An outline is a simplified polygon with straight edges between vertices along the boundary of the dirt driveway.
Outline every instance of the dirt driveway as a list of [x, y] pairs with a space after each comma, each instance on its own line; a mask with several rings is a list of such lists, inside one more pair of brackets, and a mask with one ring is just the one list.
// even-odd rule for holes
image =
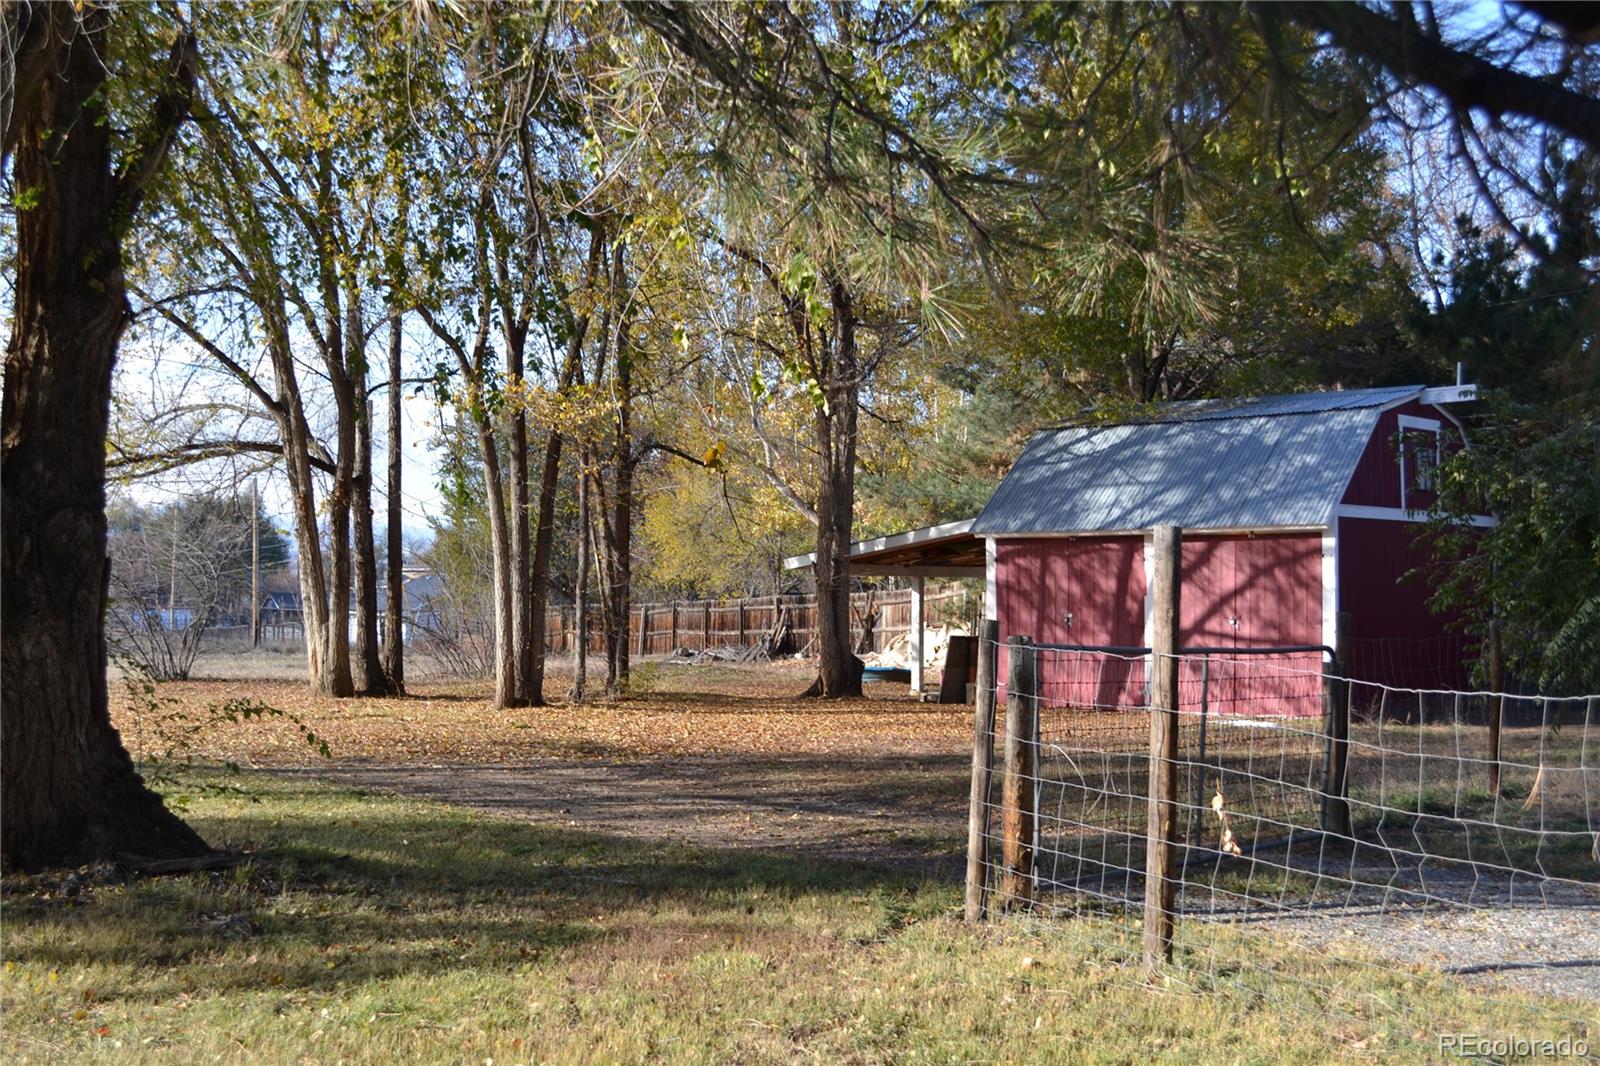
[[643, 761], [544, 759], [512, 765], [335, 765], [284, 771], [366, 788], [416, 795], [539, 823], [645, 839], [715, 847], [801, 852], [822, 859], [865, 862], [947, 878], [960, 876], [966, 824], [967, 755], [926, 756], [776, 757], [720, 756]]
[[[289, 717], [269, 715], [202, 727], [190, 737], [195, 756], [374, 789], [420, 795], [507, 816], [590, 831], [719, 847], [797, 850], [821, 858], [868, 862], [959, 878], [966, 826], [971, 708], [918, 703], [902, 685], [870, 685], [867, 699], [822, 702], [795, 698], [809, 681], [811, 666], [787, 663], [747, 666], [672, 667], [651, 663], [641, 671], [641, 692], [620, 700], [497, 711], [490, 707], [486, 682], [418, 681], [407, 698], [333, 699], [311, 695], [303, 683], [278, 677], [217, 677], [160, 686], [162, 706], [153, 713], [128, 696], [113, 706], [117, 723], [136, 752], [162, 752], [161, 717], [173, 714], [197, 722], [230, 700], [253, 699], [292, 715], [330, 745], [332, 759], [316, 756]], [[557, 675], [546, 689], [562, 693], [568, 681]], [[221, 665], [249, 673], [231, 660]]]

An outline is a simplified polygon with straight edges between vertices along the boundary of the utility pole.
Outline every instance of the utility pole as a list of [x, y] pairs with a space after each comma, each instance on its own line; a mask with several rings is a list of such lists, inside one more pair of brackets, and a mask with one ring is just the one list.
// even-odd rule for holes
[[251, 515], [252, 537], [250, 611], [250, 632], [252, 650], [258, 647], [260, 634], [259, 557], [260, 543], [259, 532], [259, 501], [257, 479], [251, 478]]

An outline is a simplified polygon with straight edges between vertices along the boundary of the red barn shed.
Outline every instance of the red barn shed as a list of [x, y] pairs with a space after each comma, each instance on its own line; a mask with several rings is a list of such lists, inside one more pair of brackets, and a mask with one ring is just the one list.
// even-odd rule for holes
[[[913, 575], [964, 572], [947, 564], [984, 546], [987, 615], [998, 620], [1001, 636], [1026, 635], [1041, 643], [1140, 647], [1150, 645], [1147, 547], [1153, 526], [1171, 524], [1183, 527], [1181, 643], [1216, 648], [1336, 645], [1339, 614], [1349, 617], [1353, 676], [1403, 687], [1464, 687], [1463, 647], [1426, 605], [1431, 589], [1402, 577], [1426, 561], [1412, 542], [1432, 495], [1437, 462], [1465, 441], [1450, 406], [1475, 400], [1474, 385], [1397, 387], [1174, 403], [1136, 421], [1066, 425], [1037, 432], [977, 519], [855, 545], [862, 571]], [[1135, 655], [1122, 676], [1044, 676], [1045, 686], [1092, 686], [1089, 692], [1060, 691], [1054, 698], [1119, 703], [1140, 698], [1144, 668]], [[1272, 692], [1248, 691], [1239, 683], [1212, 698], [1250, 700], [1257, 710], [1293, 712], [1291, 695], [1274, 708]], [[1321, 654], [1276, 660], [1281, 669], [1319, 670]]]

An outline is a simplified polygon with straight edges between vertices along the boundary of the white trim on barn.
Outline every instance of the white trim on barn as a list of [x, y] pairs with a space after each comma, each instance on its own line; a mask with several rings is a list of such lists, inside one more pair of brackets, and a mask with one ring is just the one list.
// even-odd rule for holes
[[1478, 398], [1478, 386], [1474, 384], [1458, 384], [1453, 386], [1427, 387], [1422, 389], [1419, 398], [1421, 402], [1434, 406], [1442, 404], [1475, 402]]
[[1339, 607], [1338, 568], [1339, 562], [1338, 539], [1338, 521], [1336, 517], [1323, 534], [1321, 560], [1322, 594], [1321, 621], [1322, 643], [1328, 648], [1337, 648], [1337, 618]]
[[[1335, 518], [1346, 518], [1420, 523], [1429, 520], [1429, 513], [1425, 511], [1373, 506], [1341, 504], [1335, 510]], [[1494, 517], [1486, 515], [1474, 515], [1470, 520], [1470, 525], [1479, 528], [1492, 528], [1498, 523]]]
[[1153, 647], [1153, 590], [1155, 582], [1155, 564], [1153, 548], [1154, 532], [1147, 532], [1143, 535], [1141, 554], [1145, 588], [1143, 604], [1143, 622], [1141, 643], [1147, 647]]
[[[1154, 593], [1155, 577], [1154, 530], [1145, 532], [1142, 538], [1141, 558], [1145, 582], [1145, 593], [1143, 605], [1143, 625], [1141, 642], [1144, 647], [1154, 649]], [[1147, 700], [1150, 685], [1154, 676], [1153, 650], [1144, 656], [1144, 672]], [[1180, 540], [1179, 553], [1179, 584], [1182, 585], [1182, 548]], [[1181, 602], [1178, 623], [1181, 630]], [[1183, 536], [1187, 536], [1188, 532], [1184, 531]]]
[[984, 575], [985, 583], [984, 606], [984, 617], [986, 621], [998, 621], [997, 554], [997, 539], [991, 536], [985, 538], [985, 560]]

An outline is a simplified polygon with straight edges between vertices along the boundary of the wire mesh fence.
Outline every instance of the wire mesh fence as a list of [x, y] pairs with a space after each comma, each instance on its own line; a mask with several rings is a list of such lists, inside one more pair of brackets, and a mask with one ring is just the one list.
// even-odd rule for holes
[[[1177, 692], [1171, 708], [1153, 703], [1151, 678], [1163, 658], [1147, 650], [1013, 645], [1010, 675], [993, 742], [1007, 757], [982, 790], [980, 872], [992, 907], [1092, 923], [1109, 958], [1134, 963], [1148, 958], [1153, 880], [1167, 888], [1176, 936], [1172, 962], [1159, 970], [1161, 987], [1203, 989], [1220, 980], [1253, 982], [1264, 996], [1294, 994], [1332, 1013], [1350, 1009], [1353, 993], [1372, 975], [1517, 973], [1534, 1000], [1519, 1000], [1507, 1017], [1537, 1021], [1600, 1052], [1600, 697], [1548, 698], [1398, 687], [1343, 677], [1325, 649], [1184, 649], [1176, 657]], [[1153, 760], [1152, 719], [1167, 713], [1176, 724], [1176, 753]], [[1402, 995], [1384, 1009], [1415, 1024], [1448, 1024]], [[1005, 647], [991, 643], [989, 653], [1003, 663]]]

